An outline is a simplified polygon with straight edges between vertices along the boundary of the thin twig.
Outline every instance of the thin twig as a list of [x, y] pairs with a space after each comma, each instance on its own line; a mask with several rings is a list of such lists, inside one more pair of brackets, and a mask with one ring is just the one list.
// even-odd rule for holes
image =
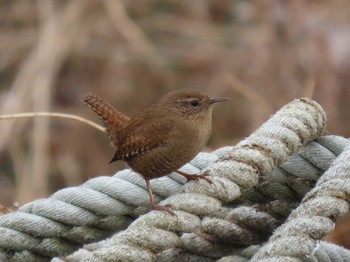
[[268, 101], [264, 98], [248, 85], [243, 82], [240, 80], [234, 75], [227, 72], [222, 75], [222, 79], [226, 80], [227, 84], [233, 89], [238, 92], [252, 102], [253, 105], [260, 106], [261, 111], [267, 114], [271, 114], [273, 112], [273, 108]]
[[[39, 27], [40, 28], [37, 46], [41, 46], [37, 54], [36, 73], [32, 78], [33, 84], [31, 93], [32, 97], [34, 111], [42, 111], [49, 112], [51, 104], [51, 91], [60, 66], [62, 63], [63, 53], [58, 53], [52, 52], [52, 46], [60, 46], [62, 41], [59, 37], [60, 33], [59, 22], [60, 17], [58, 15], [53, 0], [43, 1], [45, 0], [37, 0]], [[49, 152], [50, 128], [50, 118], [34, 118], [32, 136], [29, 154], [31, 159], [28, 163], [30, 171], [28, 175], [32, 186], [26, 188], [24, 192], [20, 190], [18, 197], [23, 197], [23, 193], [28, 192], [31, 198], [35, 198], [47, 195], [48, 193], [50, 157]], [[45, 70], [39, 70], [44, 63], [46, 65]]]
[[75, 120], [86, 124], [91, 126], [100, 131], [105, 132], [105, 128], [91, 121], [76, 115], [63, 113], [51, 112], [29, 112], [25, 113], [20, 113], [12, 114], [0, 115], [0, 120], [15, 119], [21, 118], [42, 117], [53, 117], [69, 119]]
[[108, 16], [116, 29], [128, 42], [130, 45], [140, 52], [148, 56], [160, 64], [164, 64], [163, 58], [156, 53], [152, 42], [148, 38], [144, 31], [129, 17], [124, 5], [122, 1], [108, 0], [104, 0], [105, 9]]
[[310, 74], [307, 78], [305, 82], [303, 93], [303, 97], [313, 98], [315, 92], [316, 80], [316, 76], [314, 74]]

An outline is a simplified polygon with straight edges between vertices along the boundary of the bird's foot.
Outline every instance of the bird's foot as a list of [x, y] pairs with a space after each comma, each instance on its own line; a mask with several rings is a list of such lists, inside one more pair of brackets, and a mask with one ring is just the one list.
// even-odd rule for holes
[[175, 212], [172, 209], [170, 205], [160, 205], [153, 203], [151, 203], [151, 206], [153, 210], [164, 211], [168, 212], [169, 213], [174, 216], [176, 216]]
[[199, 175], [194, 175], [188, 174], [184, 172], [177, 170], [176, 172], [185, 177], [186, 177], [187, 181], [187, 182], [192, 180], [197, 181], [201, 180], [199, 179], [203, 179], [205, 180], [210, 184], [214, 183], [208, 178], [209, 174], [207, 173], [206, 173]]

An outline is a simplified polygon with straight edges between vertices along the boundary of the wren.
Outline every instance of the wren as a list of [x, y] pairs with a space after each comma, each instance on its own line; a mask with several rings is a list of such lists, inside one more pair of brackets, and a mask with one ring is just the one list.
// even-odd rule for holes
[[106, 133], [115, 147], [116, 151], [110, 163], [120, 160], [127, 162], [130, 167], [136, 172], [140, 174], [145, 180], [150, 199], [152, 209], [169, 211], [167, 212], [174, 214], [169, 205], [162, 206], [155, 203], [154, 198], [150, 184], [151, 179], [167, 175], [174, 171], [186, 177], [187, 181], [192, 180], [204, 179], [210, 183], [213, 183], [207, 178], [207, 174], [197, 175], [188, 174], [178, 170], [181, 167], [195, 157], [206, 144], [210, 136], [212, 127], [212, 118], [213, 104], [228, 100], [231, 98], [219, 97], [211, 98], [197, 91], [185, 89], [181, 89], [167, 94], [147, 109], [142, 111], [132, 118], [128, 117], [117, 110], [112, 106], [94, 94], [87, 94], [83, 100], [101, 119], [106, 129]]

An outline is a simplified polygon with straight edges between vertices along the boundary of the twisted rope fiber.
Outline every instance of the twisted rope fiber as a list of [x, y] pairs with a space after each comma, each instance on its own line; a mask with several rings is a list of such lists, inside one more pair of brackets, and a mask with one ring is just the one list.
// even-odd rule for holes
[[[74, 236], [73, 238], [77, 243], [78, 241], [86, 241], [86, 240], [89, 240], [88, 238], [82, 239], [79, 239], [79, 237], [82, 238], [82, 237], [80, 237], [81, 233], [79, 230], [82, 231], [87, 231], [90, 230], [90, 228], [83, 227], [83, 228], [80, 227], [78, 226], [74, 228], [76, 229], [77, 232], [74, 234], [79, 235], [79, 237], [73, 235]], [[196, 163], [198, 166], [205, 166], [208, 163], [215, 161], [216, 158], [215, 157], [209, 157], [210, 160], [208, 161], [208, 160], [203, 161], [206, 163], [206, 164], [204, 164], [203, 163], [201, 165], [200, 160], [199, 161], [197, 159], [203, 159], [201, 157], [196, 158], [193, 162], [196, 162], [196, 159], [198, 163]], [[126, 176], [127, 178], [135, 178], [135, 180], [138, 180], [138, 181], [133, 181], [137, 183], [140, 183], [139, 178], [137, 176], [130, 176], [129, 171], [122, 172], [117, 175], [122, 174], [122, 176], [121, 177]], [[102, 204], [105, 203], [106, 199], [102, 199], [103, 201], [101, 201], [102, 203], [99, 203], [96, 205], [96, 207], [92, 207], [96, 209], [103, 209], [104, 208], [104, 206], [101, 207], [100, 205]], [[167, 189], [166, 192], [158, 192], [160, 195], [162, 195], [162, 193], [166, 195], [166, 193], [170, 194], [174, 193], [175, 190], [173, 190], [173, 192], [171, 192], [171, 189]], [[115, 229], [115, 224], [113, 224], [113, 219], [112, 219], [112, 224], [108, 219], [105, 219], [105, 221], [109, 222], [107, 224], [109, 223], [110, 227], [113, 227], [114, 226]], [[74, 214], [71, 216], [72, 217], [65, 220], [69, 220], [63, 223], [66, 223], [69, 222], [71, 220], [71, 218], [74, 218], [76, 214]], [[135, 202], [134, 200], [130, 200], [129, 198], [128, 200], [123, 199], [125, 202], [129, 203], [134, 201]], [[93, 239], [97, 237], [89, 232], [90, 233], [90, 239]], [[35, 208], [32, 207], [28, 209], [29, 211], [33, 211]], [[145, 199], [145, 197], [142, 197], [139, 199], [139, 202]], [[86, 203], [80, 203], [80, 206], [88, 205]], [[110, 210], [111, 210], [111, 208], [110, 205], [105, 205], [108, 206], [108, 210], [111, 212]], [[76, 201], [76, 199], [75, 200], [74, 199], [66, 202], [73, 202]], [[33, 233], [33, 235], [41, 235], [36, 232]], [[70, 233], [63, 237], [71, 236], [72, 234]], [[113, 195], [113, 192], [115, 192], [115, 188], [111, 190]], [[138, 205], [142, 205], [143, 203], [137, 203]], [[60, 221], [61, 218], [57, 218], [55, 220], [59, 220]], [[120, 222], [120, 218], [119, 217], [117, 222]], [[95, 184], [91, 182], [89, 185]], [[138, 192], [140, 195], [142, 195], [142, 193]], [[122, 197], [127, 198], [125, 195]], [[108, 191], [109, 189], [103, 189]], [[42, 208], [41, 211], [46, 208]], [[128, 212], [125, 209], [124, 212]], [[58, 213], [56, 212], [56, 217]], [[74, 237], [76, 238], [78, 238], [78, 239], [74, 239]], [[28, 232], [28, 229], [25, 231]], [[311, 122], [315, 122], [315, 121], [311, 121]], [[221, 150], [221, 151], [225, 151], [225, 150]], [[24, 207], [22, 209], [26, 209]], [[21, 210], [21, 211], [25, 211], [25, 210]], [[96, 228], [92, 228], [95, 229], [96, 232]], [[115, 210], [111, 211], [114, 212]], [[91, 192], [88, 192], [88, 193], [91, 193]], [[60, 194], [57, 194], [57, 195], [60, 195]], [[73, 197], [70, 197], [69, 199]], [[104, 211], [104, 212], [107, 212], [107, 211]], [[15, 213], [18, 213], [18, 212], [15, 212]], [[61, 234], [61, 235], [64, 235], [64, 234]], [[57, 251], [54, 251], [54, 252], [57, 252]], [[89, 223], [84, 224], [89, 224]], [[207, 157], [208, 155], [206, 155]], [[99, 186], [97, 186], [98, 188]], [[97, 198], [98, 200], [99, 198]], [[89, 209], [91, 209], [91, 207]], [[103, 212], [101, 212], [102, 214]], [[107, 223], [105, 222], [105, 224]], [[17, 225], [17, 227], [19, 226]], [[105, 226], [104, 224], [103, 226]], [[73, 229], [72, 231], [74, 231]], [[304, 118], [305, 118], [305, 115]], [[90, 181], [88, 182], [89, 183]], [[63, 193], [61, 194], [62, 195]], [[84, 202], [84, 201], [81, 201]], [[135, 203], [132, 203], [135, 204]], [[47, 214], [46, 215], [48, 216]], [[69, 192], [69, 190], [68, 191]], [[54, 196], [55, 196], [56, 194]], [[146, 198], [147, 199], [147, 197]], [[35, 205], [34, 206], [35, 207]]]
[[[326, 262], [341, 262], [350, 261], [350, 251], [344, 248], [327, 242], [321, 241], [318, 247], [314, 252], [313, 256], [300, 258], [301, 259], [296, 261], [302, 261], [309, 262], [313, 261]], [[240, 254], [231, 256], [224, 257], [216, 261], [218, 262], [246, 262], [251, 261], [252, 257], [261, 249], [261, 246], [251, 246], [241, 252]], [[275, 261], [282, 262], [284, 261], [279, 258], [271, 258], [267, 261], [271, 262]], [[294, 261], [296, 260], [292, 258], [287, 261]]]
[[[321, 138], [317, 140], [317, 143], [324, 145], [323, 150], [317, 152], [320, 158], [326, 158], [322, 156], [327, 156], [329, 151], [334, 152], [337, 156], [342, 150], [345, 145], [349, 144], [348, 140], [338, 136], [327, 136]], [[199, 154], [191, 163], [198, 168], [202, 169], [215, 161], [219, 157], [216, 155], [221, 155], [226, 151], [230, 150], [230, 146], [225, 148], [222, 148], [216, 151], [212, 154], [204, 153]], [[293, 175], [302, 175], [306, 164], [312, 162], [312, 159], [303, 158], [299, 157], [293, 164], [294, 166], [299, 167], [299, 169], [295, 169]], [[125, 173], [125, 178], [130, 180], [135, 179], [136, 176], [130, 175], [128, 171], [123, 171], [118, 173], [115, 177], [123, 178], [122, 177]], [[81, 190], [70, 190], [66, 192], [69, 197], [75, 196], [76, 197], [81, 198], [80, 194]], [[14, 222], [11, 217], [5, 220], [9, 220], [13, 223], [7, 225], [10, 228], [19, 231], [18, 224]], [[112, 191], [124, 191], [124, 187], [118, 183], [116, 187], [113, 183], [113, 187]], [[30, 225], [32, 224], [25, 224], [20, 226], [28, 226], [32, 227], [34, 232], [35, 231], [39, 232], [43, 229], [40, 227], [35, 228], [36, 224]], [[304, 152], [310, 150], [310, 145], [314, 144], [314, 142], [311, 142], [302, 149]], [[104, 184], [108, 185], [110, 180], [109, 177], [103, 177]], [[88, 198], [87, 201], [90, 201], [89, 205], [94, 205], [95, 198]], [[254, 219], [254, 215], [259, 218], [258, 213], [253, 212], [249, 219], [250, 220]], [[13, 258], [14, 261], [20, 261], [19, 254], [16, 254]], [[247, 218], [242, 211], [242, 216], [240, 220], [245, 221]], [[23, 255], [27, 261], [29, 253], [25, 251]], [[288, 163], [293, 157], [292, 155], [282, 166]], [[1, 217], [0, 218], [0, 225], [2, 220], [8, 216], [6, 215]], [[39, 258], [35, 257], [33, 261], [38, 261]], [[93, 179], [89, 182], [93, 183], [97, 179]], [[158, 188], [158, 186], [154, 186], [160, 184], [158, 183], [152, 186]], [[13, 213], [16, 217], [17, 216], [16, 212]], [[168, 251], [166, 255], [171, 255]], [[193, 254], [188, 254], [188, 256], [193, 256]], [[305, 154], [308, 155], [312, 157], [312, 154]], [[142, 177], [139, 182], [143, 181]], [[262, 221], [257, 221], [257, 223], [260, 223]], [[6, 225], [4, 223], [3, 222], [2, 226]], [[277, 171], [276, 168], [273, 173]], [[18, 220], [22, 219], [20, 216]], [[164, 184], [168, 186], [168, 183]], [[24, 212], [23, 215], [27, 215]], [[3, 237], [7, 237], [4, 234]], [[106, 235], [102, 237], [106, 238]], [[174, 252], [180, 252], [175, 250]], [[79, 258], [79, 255], [75, 256]]]
[[[326, 136], [328, 137], [323, 137], [317, 141], [318, 143], [322, 142], [329, 148], [338, 154], [341, 152], [341, 148], [347, 143], [349, 143], [349, 141], [343, 138], [335, 136]], [[213, 162], [218, 158], [215, 154], [220, 153], [222, 154], [223, 151], [228, 151], [229, 147], [223, 148], [218, 150], [213, 154], [201, 153], [191, 162], [196, 166], [201, 169], [209, 164]], [[294, 166], [298, 166], [301, 168], [299, 170], [295, 170], [295, 174], [300, 174], [305, 164], [296, 162]], [[327, 155], [328, 149], [324, 147], [324, 152], [318, 152], [319, 156]], [[67, 191], [68, 195], [72, 193], [78, 197], [82, 197], [78, 195], [80, 191]], [[114, 187], [111, 191], [118, 191], [123, 190], [123, 187]], [[117, 174], [116, 177], [121, 174], [127, 175], [128, 171], [122, 171]], [[28, 261], [28, 252], [24, 252], [25, 261]], [[313, 142], [311, 142], [305, 147], [305, 151], [308, 151], [308, 149]], [[105, 184], [109, 184], [109, 180], [103, 178]], [[18, 256], [13, 258], [16, 261], [20, 261]], [[135, 177], [130, 175], [125, 177], [131, 179]], [[304, 158], [298, 158], [302, 163]], [[87, 201], [93, 202], [96, 200], [90, 199]], [[39, 229], [32, 229], [40, 232], [40, 227]], [[36, 257], [33, 261], [38, 261]], [[288, 159], [287, 163], [290, 161]], [[2, 217], [0, 217], [0, 222]], [[24, 226], [28, 226], [27, 224]]]
[[[86, 212], [86, 210], [78, 210], [78, 212], [72, 212], [73, 214], [73, 216], [69, 216], [68, 218], [57, 217], [61, 212], [62, 208], [55, 214], [48, 214], [44, 213], [46, 209], [42, 208], [40, 210], [40, 202], [37, 201], [29, 204], [21, 208], [20, 211], [25, 211], [32, 212], [39, 211], [35, 213], [43, 213], [48, 217], [50, 217], [56, 220], [60, 221], [64, 223], [72, 224], [72, 218], [74, 223], [85, 225], [88, 224], [92, 224], [92, 221], [94, 217], [89, 221], [87, 215], [91, 215], [90, 214]], [[72, 240], [76, 242], [81, 241], [81, 239], [77, 239], [77, 235], [78, 237], [82, 234], [73, 234], [73, 236], [72, 238], [72, 234], [62, 234], [64, 239], [67, 236], [71, 238], [68, 240], [72, 241]], [[95, 207], [89, 209], [101, 209], [101, 205], [100, 204], [106, 203], [106, 199], [101, 199], [104, 201], [100, 201], [102, 203], [98, 203], [99, 201], [96, 202], [99, 204]], [[51, 202], [47, 204], [50, 204], [54, 206], [54, 205], [61, 202], [49, 201], [48, 202]], [[79, 216], [81, 212], [79, 211], [84, 211], [88, 214], [82, 214], [86, 216], [84, 217]], [[82, 198], [77, 198], [79, 199], [72, 199], [74, 200], [68, 199], [71, 200], [66, 202], [70, 202], [78, 201]], [[82, 221], [74, 222], [74, 218], [78, 217]], [[63, 194], [59, 192], [52, 197], [54, 199], [57, 195], [59, 196]], [[35, 247], [31, 249], [29, 248], [27, 249], [36, 251], [35, 250], [34, 248], [38, 249], [36, 250], [41, 250], [36, 247]], [[105, 212], [107, 211], [98, 210], [96, 211], [101, 213]], [[145, 197], [141, 197], [140, 200], [141, 201], [147, 198]], [[67, 209], [71, 208], [70, 206], [66, 206], [68, 207], [64, 207]], [[137, 203], [138, 205], [142, 205], [144, 203]], [[108, 211], [111, 209], [109, 205], [108, 207]], [[47, 202], [48, 201], [46, 200], [42, 200], [43, 202]], [[127, 198], [124, 202], [128, 202]], [[82, 205], [83, 207], [84, 203], [83, 203], [79, 205]], [[48, 234], [47, 230], [45, 233], [46, 234]], [[118, 222], [120, 222], [120, 219], [118, 219]], [[81, 223], [83, 221], [86, 223]], [[86, 228], [82, 228], [85, 230], [86, 230]], [[91, 234], [90, 232], [90, 236], [94, 234]], [[91, 193], [93, 192], [89, 192], [87, 193]], [[65, 252], [66, 250], [62, 251]], [[80, 231], [78, 230], [77, 230], [78, 232]], [[32, 241], [29, 242], [32, 243]], [[56, 207], [59, 208], [61, 207]], [[74, 214], [77, 213], [79, 214]], [[34, 233], [36, 232], [31, 232]], [[38, 204], [39, 202], [39, 206]]]
[[[228, 251], [232, 253], [232, 247], [228, 249], [221, 243], [247, 245], [261, 243], [269, 237], [275, 228], [284, 221], [286, 217], [297, 204], [296, 198], [293, 195], [290, 199], [280, 200], [273, 200], [265, 205], [262, 209], [257, 208], [257, 203], [252, 203], [253, 206], [248, 205], [229, 208], [225, 211], [221, 211], [211, 217], [205, 217], [202, 221], [201, 226], [201, 230], [207, 234], [210, 234], [212, 238], [221, 245], [213, 245], [207, 241], [205, 237], [202, 238], [195, 234], [183, 234], [181, 245], [183, 249], [188, 250], [194, 253], [214, 257], [221, 257], [227, 255]], [[297, 168], [294, 168], [294, 172], [300, 176], [294, 179], [300, 181], [304, 177], [315, 177], [308, 175], [302, 175], [310, 169], [305, 169], [306, 163], [310, 164], [314, 163], [321, 168], [328, 168], [331, 162], [335, 159], [336, 155], [332, 151], [339, 154], [344, 147], [350, 144], [348, 140], [340, 137], [328, 136], [317, 140], [318, 143], [311, 142], [301, 150], [300, 154], [306, 157], [310, 155], [309, 161], [305, 161], [300, 156], [291, 160], [300, 170], [296, 172]], [[276, 190], [270, 194], [276, 196], [284, 191]], [[308, 153], [318, 153], [319, 161], [314, 157]], [[265, 175], [265, 179], [273, 179], [276, 175]], [[321, 147], [321, 143], [327, 145], [330, 149]], [[324, 170], [320, 172], [322, 169], [316, 169], [321, 175]], [[312, 188], [313, 183], [310, 183], [308, 191]], [[240, 254], [240, 249], [233, 251]], [[333, 146], [330, 146], [332, 140], [335, 142]], [[274, 187], [270, 186], [270, 190], [274, 191]], [[167, 261], [170, 257], [166, 259], [159, 261]], [[289, 160], [282, 165], [288, 164]], [[278, 172], [276, 168], [273, 173]], [[287, 183], [290, 179], [288, 178], [285, 182]], [[285, 194], [280, 196], [285, 198]]]
[[[187, 250], [194, 246], [197, 248], [193, 253], [199, 253], [198, 249], [210, 249], [207, 253], [211, 255], [218, 254], [217, 257], [222, 257], [228, 252], [232, 253], [232, 247], [227, 248], [224, 244], [223, 240], [230, 244], [230, 239], [237, 239], [240, 235], [241, 239], [243, 235], [247, 235], [242, 229], [237, 229], [240, 227], [251, 230], [248, 235], [249, 236], [253, 234], [257, 235], [256, 238], [263, 233], [267, 238], [277, 226], [276, 219], [274, 219], [275, 223], [271, 223], [272, 216], [251, 207], [241, 206], [232, 210], [224, 218], [234, 224], [231, 225], [227, 223], [222, 226], [222, 223], [216, 223], [211, 227], [217, 232], [225, 233], [229, 227], [237, 230], [230, 232], [233, 234], [227, 238], [227, 235], [221, 238], [220, 244], [224, 246], [214, 246], [217, 250], [213, 250], [213, 245], [208, 246], [207, 241], [200, 238], [194, 234], [184, 234], [182, 238], [183, 242], [182, 247]], [[303, 172], [310, 169], [306, 167], [312, 163], [321, 170], [321, 168], [328, 168], [337, 155], [343, 151], [345, 147], [350, 145], [350, 140], [337, 136], [325, 136], [318, 139], [314, 142], [311, 142], [304, 147], [299, 152], [288, 159], [288, 161], [273, 171], [278, 174], [280, 168], [287, 164], [292, 160], [295, 167], [290, 175], [295, 176], [298, 181], [303, 177]], [[193, 254], [185, 251], [179, 248], [174, 248], [158, 254], [157, 261], [171, 261], [175, 257], [186, 258], [186, 261], [215, 261], [214, 259]], [[343, 261], [340, 259], [336, 260], [336, 256], [331, 254], [339, 254], [346, 258], [350, 256], [350, 252], [345, 252], [346, 250], [336, 246], [325, 243], [321, 247], [327, 246], [317, 251], [314, 255], [322, 261]], [[238, 249], [233, 252], [237, 255], [223, 261], [247, 261], [256, 253], [256, 248], [252, 247], [242, 251]], [[83, 249], [69, 257], [66, 261], [81, 261], [88, 253], [96, 248], [87, 247], [88, 251]], [[242, 240], [241, 244], [249, 244], [248, 237], [245, 236]], [[284, 212], [289, 214], [291, 209], [295, 205], [291, 205]], [[220, 149], [213, 153], [217, 154], [221, 151], [227, 151], [227, 149]], [[305, 174], [304, 177], [313, 177], [316, 175]], [[321, 258], [323, 257], [334, 258], [326, 260]], [[315, 159], [315, 154], [320, 160]], [[220, 234], [215, 235], [220, 239]], [[333, 157], [329, 156], [332, 151]], [[274, 177], [269, 174], [268, 178]], [[304, 158], [300, 158], [301, 154]], [[254, 253], [250, 252], [254, 249]]]
[[[37, 200], [22, 206], [18, 211], [0, 216], [0, 258], [8, 260], [19, 261], [22, 257], [28, 260], [28, 250], [36, 254], [49, 257], [66, 255], [71, 253], [83, 244], [105, 238], [113, 232], [123, 229], [132, 221], [132, 217], [144, 212], [148, 208], [139, 208], [149, 206], [148, 196], [143, 179], [136, 174], [129, 170], [124, 170], [111, 177], [99, 177], [89, 180], [81, 186], [63, 189], [54, 194], [50, 198]], [[178, 191], [186, 180], [177, 174], [172, 174], [168, 177], [163, 177], [152, 181], [154, 192], [159, 195], [158, 200], [173, 194]], [[213, 161], [216, 156], [203, 153], [198, 155], [199, 160], [194, 160], [200, 163]], [[187, 163], [181, 170], [188, 172], [198, 172], [198, 168]], [[47, 261], [47, 258], [31, 254], [33, 261]]]
[[[253, 188], [244, 189], [240, 199], [226, 205], [227, 209], [209, 218], [207, 217], [202, 220], [202, 230], [206, 233], [214, 236], [217, 241], [245, 245], [260, 244], [266, 240], [277, 226], [283, 222], [290, 213], [290, 211], [298, 205], [305, 193], [311, 190], [319, 176], [329, 167], [331, 163], [336, 157], [344, 149], [346, 145], [350, 145], [349, 140], [341, 137], [331, 136], [326, 136], [308, 144], [295, 154], [279, 167], [275, 169], [272, 173], [261, 176], [259, 184]], [[322, 144], [328, 146], [330, 149], [325, 148]], [[249, 190], [249, 194], [243, 192]]]
[[[285, 106], [249, 137], [221, 156], [218, 161], [203, 170], [211, 175], [215, 184], [199, 183], [187, 183], [183, 188], [183, 193], [174, 195], [164, 200], [161, 204], [170, 204], [176, 211], [177, 217], [166, 213], [154, 211], [147, 214], [134, 221], [124, 232], [119, 233], [113, 237], [106, 247], [93, 252], [82, 261], [156, 261], [156, 254], [166, 250], [180, 246], [181, 242], [187, 242], [186, 248], [198, 242], [193, 239], [191, 233], [200, 230], [206, 231], [203, 225], [205, 219], [215, 215], [226, 209], [221, 204], [230, 202], [238, 198], [241, 193], [239, 185], [243, 182], [242, 176], [246, 178], [245, 183], [247, 187], [255, 186], [259, 180], [259, 175], [271, 173], [273, 169], [284, 161], [304, 144], [309, 141], [318, 137], [324, 131], [326, 119], [323, 109], [314, 101], [307, 99], [298, 99]], [[207, 245], [198, 246], [194, 245], [187, 250], [191, 252], [200, 249], [198, 255], [209, 255], [208, 252], [213, 253], [218, 250], [217, 244], [207, 241]], [[175, 232], [180, 232], [184, 233], [180, 238]], [[213, 256], [222, 255], [221, 251]]]
[[299, 258], [305, 256], [313, 256], [313, 252], [318, 248], [318, 244], [317, 240], [320, 239], [333, 230], [335, 221], [344, 214], [349, 211], [350, 189], [350, 146], [333, 162], [331, 166], [318, 181], [316, 185], [304, 198], [300, 206], [292, 212], [285, 223], [277, 229], [271, 237], [266, 245], [253, 257], [252, 261], [299, 261]]

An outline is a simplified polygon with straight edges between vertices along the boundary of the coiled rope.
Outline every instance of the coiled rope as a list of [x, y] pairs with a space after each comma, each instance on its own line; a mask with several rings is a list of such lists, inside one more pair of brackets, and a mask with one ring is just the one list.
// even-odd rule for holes
[[276, 230], [271, 237], [266, 245], [253, 257], [252, 261], [270, 261], [273, 259], [280, 261], [290, 261], [289, 259], [312, 255], [318, 244], [317, 241], [333, 230], [335, 220], [349, 211], [350, 191], [350, 146], [348, 149], [338, 156], [329, 168], [318, 181], [316, 185], [303, 199], [301, 204], [291, 213], [285, 223]]
[[[156, 259], [156, 254], [163, 254], [172, 248], [181, 246], [185, 250], [203, 256], [221, 257], [228, 253], [232, 253], [232, 247], [215, 244], [211, 240], [225, 240], [231, 243], [243, 243], [250, 236], [248, 244], [261, 243], [266, 239], [266, 233], [258, 235], [253, 224], [253, 233], [248, 230], [248, 225], [241, 228], [232, 222], [238, 223], [237, 213], [244, 213], [242, 208], [248, 208], [245, 216], [252, 217], [249, 205], [236, 207], [234, 201], [240, 197], [252, 203], [268, 193], [258, 186], [264, 183], [284, 184], [281, 174], [289, 181], [288, 185], [291, 189], [294, 179], [289, 176], [288, 165], [271, 175], [271, 171], [305, 143], [318, 137], [325, 127], [325, 113], [318, 104], [309, 99], [301, 99], [288, 104], [253, 134], [237, 146], [220, 149], [212, 154], [200, 154], [189, 164], [184, 167], [187, 172], [209, 172], [213, 177], [214, 185], [189, 183], [182, 187], [184, 180], [175, 174], [152, 181], [152, 186], [159, 199], [169, 197], [163, 203], [171, 203], [177, 211], [177, 219], [161, 212], [152, 212], [139, 218], [125, 231], [114, 236], [105, 248], [87, 254], [86, 261], [119, 261], [125, 261], [120, 251], [134, 256], [129, 261], [136, 261], [143, 258], [149, 261]], [[112, 177], [101, 177], [93, 179], [78, 187], [61, 190], [49, 198], [35, 201], [24, 206], [17, 211], [0, 217], [1, 248], [0, 257], [5, 261], [27, 261], [31, 258], [35, 261], [47, 261], [48, 257], [67, 255], [83, 244], [105, 238], [111, 233], [127, 227], [134, 216], [145, 211], [137, 206], [148, 206], [149, 202], [143, 179], [129, 170], [125, 170]], [[275, 217], [285, 218], [292, 207], [281, 209], [283, 202], [279, 200], [279, 192], [284, 190], [278, 190], [262, 202], [275, 213], [267, 231], [271, 232], [281, 222]], [[334, 158], [329, 154], [323, 160], [307, 153], [306, 146], [303, 154], [299, 154], [299, 159], [310, 157], [310, 166], [316, 167], [313, 174], [321, 174]], [[336, 145], [330, 140], [346, 140], [338, 137], [324, 138], [323, 144], [331, 144], [328, 151], [335, 154], [343, 149], [341, 145]], [[229, 222], [229, 227], [236, 226], [239, 230], [230, 230], [232, 235], [221, 237], [221, 233], [228, 231], [225, 222]], [[259, 212], [260, 218], [254, 221], [270, 221], [269, 212]], [[304, 171], [297, 174], [304, 174], [310, 180], [316, 181], [318, 177]], [[296, 201], [307, 189], [303, 191], [292, 192]], [[222, 225], [225, 231], [220, 230], [216, 237], [216, 225]], [[162, 236], [167, 240], [160, 246], [153, 241], [163, 240]], [[321, 167], [315, 165], [314, 160], [324, 163]], [[180, 239], [173, 231], [183, 233]], [[197, 246], [203, 241], [209, 245]], [[258, 184], [255, 191], [248, 190]], [[184, 193], [175, 195], [181, 189]], [[239, 237], [243, 230], [245, 237]], [[268, 177], [265, 182], [260, 179]], [[145, 239], [146, 243], [142, 242], [140, 238]], [[224, 208], [221, 203], [228, 204]], [[115, 245], [122, 248], [114, 249]]]
[[[350, 251], [346, 249], [336, 245], [329, 243], [321, 241], [318, 246], [313, 252], [311, 256], [299, 257], [298, 259], [294, 258], [288, 258], [288, 260], [284, 260], [282, 257], [269, 258], [268, 262], [279, 261], [277, 262], [290, 261], [303, 261], [308, 262], [312, 261], [327, 262], [345, 262], [350, 261]], [[261, 246], [251, 246], [244, 250], [238, 255], [228, 256], [216, 261], [218, 262], [244, 262], [251, 261], [252, 257], [261, 249]]]

